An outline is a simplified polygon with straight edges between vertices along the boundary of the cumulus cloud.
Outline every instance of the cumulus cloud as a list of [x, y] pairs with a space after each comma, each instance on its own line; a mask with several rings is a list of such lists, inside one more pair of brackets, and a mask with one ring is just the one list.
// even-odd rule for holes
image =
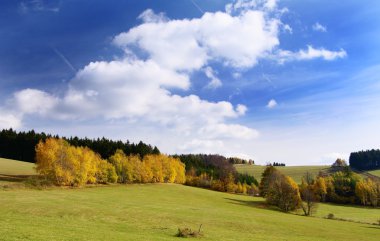
[[316, 22], [312, 27], [312, 28], [314, 31], [323, 32], [327, 32], [327, 28], [319, 23], [320, 22]]
[[266, 106], [267, 108], [271, 109], [275, 108], [278, 104], [277, 104], [276, 100], [272, 99], [271, 99]]
[[287, 61], [302, 60], [309, 60], [317, 58], [320, 58], [325, 60], [330, 61], [341, 58], [345, 58], [347, 55], [346, 51], [343, 49], [338, 50], [340, 51], [331, 51], [324, 48], [314, 48], [313, 46], [309, 45], [308, 44], [307, 50], [299, 50], [298, 52], [294, 52], [285, 50], [281, 50], [277, 53], [276, 57], [278, 61], [282, 63]]
[[59, 100], [45, 92], [39, 90], [33, 89], [25, 89], [15, 93], [11, 102], [13, 102], [13, 107], [17, 109], [18, 113], [27, 114], [35, 113], [42, 114], [46, 114], [55, 107]]
[[[277, 18], [268, 18], [264, 11], [253, 10], [247, 11], [237, 16], [233, 16], [225, 12], [205, 13], [201, 18], [166, 21], [161, 21], [161, 17], [152, 17], [152, 10], [147, 10], [149, 13], [149, 22], [145, 21], [140, 25], [131, 29], [127, 32], [117, 35], [114, 39], [114, 44], [123, 48], [128, 52], [131, 47], [136, 46], [148, 54], [150, 59], [158, 63], [163, 67], [178, 70], [193, 71], [201, 68], [211, 61], [218, 61], [226, 65], [239, 68], [248, 68], [257, 64], [258, 60], [274, 49], [279, 43], [278, 36], [277, 38], [279, 22]], [[156, 21], [150, 21], [153, 19], [159, 19]]]
[[[96, 120], [100, 129], [112, 121], [122, 123], [132, 134], [136, 130], [146, 133], [144, 138], [140, 134], [139, 138], [149, 142], [150, 137], [157, 136], [157, 146], [171, 147], [170, 151], [183, 150], [190, 152], [217, 152], [222, 154], [226, 152], [226, 146], [238, 152], [242, 151], [238, 144], [231, 148], [231, 143], [253, 139], [259, 136], [259, 132], [249, 126], [237, 123], [236, 119], [245, 115], [248, 109], [245, 105], [223, 101], [210, 101], [190, 93], [193, 73], [203, 71], [210, 80], [207, 84], [207, 88], [216, 88], [222, 85], [217, 72], [209, 66], [222, 66], [231, 71], [234, 78], [240, 78], [243, 71], [253, 67], [262, 59], [269, 59], [276, 53], [283, 61], [294, 60], [305, 60], [313, 58], [322, 58], [328, 60], [345, 57], [344, 49], [337, 52], [322, 49], [315, 49], [310, 46], [305, 50], [294, 52], [279, 50], [279, 28], [291, 32], [290, 26], [282, 23], [279, 16], [287, 10], [278, 10], [276, 0], [237, 0], [226, 6], [225, 12], [220, 11], [212, 13], [206, 11], [200, 18], [186, 19], [170, 19], [163, 13], [156, 13], [150, 8], [139, 15], [140, 24], [114, 37], [112, 42], [126, 54], [112, 61], [93, 61], [75, 73], [75, 77], [69, 81], [66, 90], [59, 95], [52, 95], [41, 90], [27, 89], [16, 92], [9, 102], [8, 110], [13, 108], [15, 112], [3, 111], [0, 120], [0, 126], [20, 126], [23, 115], [34, 115], [62, 120], [89, 122]], [[273, 108], [278, 104], [272, 99], [268, 104], [268, 108]], [[182, 95], [175, 94], [178, 89]]]

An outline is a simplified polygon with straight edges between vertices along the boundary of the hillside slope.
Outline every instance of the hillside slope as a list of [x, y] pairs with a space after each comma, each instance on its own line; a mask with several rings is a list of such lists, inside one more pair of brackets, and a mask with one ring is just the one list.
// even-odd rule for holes
[[[201, 223], [204, 236], [200, 240], [305, 240], [309, 241], [318, 240], [329, 240], [333, 241], [342, 240], [378, 240], [379, 226], [358, 223], [307, 217], [283, 213], [276, 210], [268, 209], [261, 198], [223, 193], [185, 186], [170, 184], [152, 184], [150, 185], [120, 185], [94, 188], [68, 189], [55, 188], [47, 190], [14, 189], [5, 191], [0, 190], [0, 212], [2, 217], [0, 221], [0, 240], [145, 240], [181, 240], [175, 236], [178, 228], [188, 227], [197, 230]], [[375, 222], [380, 215], [380, 210], [352, 207], [321, 205], [317, 215], [326, 216], [332, 209], [335, 216], [343, 218], [353, 216], [364, 222]]]
[[36, 173], [34, 169], [35, 165], [34, 163], [31, 163], [13, 160], [8, 159], [0, 158], [0, 175], [35, 175]]
[[[309, 172], [312, 173], [315, 177], [320, 172], [328, 172], [330, 166], [278, 166], [276, 168], [286, 175], [292, 177], [297, 183], [301, 183], [302, 177], [306, 174], [304, 173]], [[261, 175], [265, 169], [267, 167], [265, 166], [255, 165], [237, 164], [239, 165], [235, 165], [235, 167], [239, 173], [246, 173], [252, 175], [259, 181], [261, 180]]]

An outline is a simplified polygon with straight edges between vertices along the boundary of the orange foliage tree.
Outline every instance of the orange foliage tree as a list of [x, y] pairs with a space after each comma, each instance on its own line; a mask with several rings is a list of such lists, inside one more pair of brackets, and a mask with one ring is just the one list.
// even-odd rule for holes
[[49, 138], [44, 141], [40, 141], [36, 147], [36, 169], [38, 173], [57, 185], [76, 186], [80, 186], [89, 183], [93, 183], [116, 182], [116, 175], [115, 168], [104, 160], [100, 158], [100, 156], [88, 148], [86, 147], [75, 147], [71, 146], [63, 139]]

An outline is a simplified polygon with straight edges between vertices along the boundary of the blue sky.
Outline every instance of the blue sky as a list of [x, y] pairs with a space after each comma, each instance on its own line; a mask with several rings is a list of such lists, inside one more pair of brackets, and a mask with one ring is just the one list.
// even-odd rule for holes
[[310, 1], [240, 0], [232, 1], [192, 0], [172, 1], [168, 0], [92, 1], [54, 1], [33, 0], [29, 1], [0, 1], [0, 128], [31, 129], [64, 135], [75, 135], [93, 137], [105, 136], [109, 138], [136, 141], [142, 140], [157, 146], [165, 153], [216, 153], [253, 159], [262, 164], [275, 161], [295, 165], [329, 164], [338, 157], [347, 158], [350, 152], [365, 149], [379, 148], [380, 91], [380, 3], [376, 1], [347, 1], [343, 4], [329, 1]]

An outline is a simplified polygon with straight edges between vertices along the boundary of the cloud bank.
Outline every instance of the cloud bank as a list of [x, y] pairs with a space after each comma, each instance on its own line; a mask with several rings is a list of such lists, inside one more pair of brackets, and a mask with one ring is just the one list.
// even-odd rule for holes
[[[310, 45], [307, 49], [294, 52], [280, 49], [279, 33], [281, 29], [291, 31], [290, 26], [281, 22], [281, 16], [286, 10], [277, 8], [277, 2], [273, 0], [263, 1], [253, 1], [239, 0], [226, 6], [226, 11], [206, 12], [199, 18], [187, 19], [170, 19], [163, 13], [157, 13], [149, 9], [140, 14], [138, 18], [142, 23], [124, 32], [117, 34], [111, 43], [125, 52], [123, 56], [111, 61], [94, 61], [81, 68], [69, 82], [63, 94], [52, 94], [36, 89], [26, 89], [16, 92], [1, 112], [0, 127], [20, 127], [25, 116], [36, 116], [51, 120], [88, 122], [94, 120], [100, 122], [98, 128], [113, 122], [123, 123], [132, 131], [136, 129], [149, 129], [152, 137], [156, 136], [157, 145], [169, 152], [217, 152], [223, 154], [230, 152], [240, 153], [244, 151], [239, 146], [230, 144], [253, 139], [259, 136], [259, 132], [251, 127], [239, 123], [239, 118], [245, 115], [249, 109], [245, 105], [226, 101], [209, 101], [191, 93], [190, 88], [192, 84], [191, 76], [195, 72], [203, 72], [211, 82], [203, 84], [209, 89], [215, 89], [222, 86], [222, 81], [217, 77], [217, 73], [211, 66], [216, 65], [221, 66], [240, 76], [245, 70], [255, 67], [262, 59], [271, 60], [275, 55], [283, 62], [297, 60], [308, 60], [318, 58], [329, 60], [346, 57], [346, 53], [343, 49], [339, 51], [330, 51], [323, 48], [314, 48]], [[272, 99], [268, 104], [268, 108], [273, 108], [278, 104]], [[184, 95], [174, 94], [176, 90], [181, 90]], [[142, 136], [140, 138], [150, 139]]]

